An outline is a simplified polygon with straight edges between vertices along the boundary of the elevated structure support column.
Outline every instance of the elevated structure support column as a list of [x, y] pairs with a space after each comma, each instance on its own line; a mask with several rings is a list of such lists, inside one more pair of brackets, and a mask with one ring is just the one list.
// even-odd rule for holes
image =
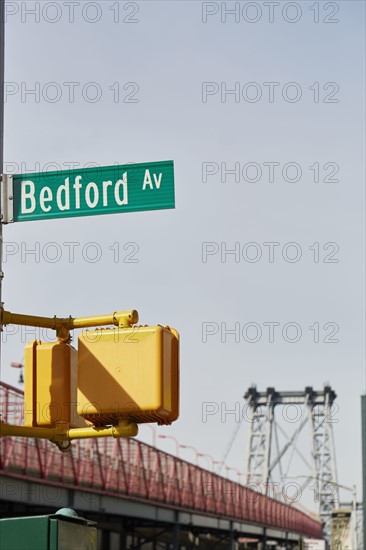
[[175, 516], [175, 522], [173, 530], [173, 550], [179, 550], [180, 534], [179, 514], [176, 511]]

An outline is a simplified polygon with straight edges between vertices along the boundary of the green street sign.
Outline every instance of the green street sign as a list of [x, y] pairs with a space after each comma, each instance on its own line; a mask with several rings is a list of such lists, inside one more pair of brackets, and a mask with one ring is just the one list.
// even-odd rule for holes
[[164, 209], [171, 209], [175, 207], [174, 184], [174, 170], [173, 161], [107, 166], [70, 170], [16, 175], [3, 177], [3, 199], [6, 203], [3, 207], [3, 223], [71, 217]]

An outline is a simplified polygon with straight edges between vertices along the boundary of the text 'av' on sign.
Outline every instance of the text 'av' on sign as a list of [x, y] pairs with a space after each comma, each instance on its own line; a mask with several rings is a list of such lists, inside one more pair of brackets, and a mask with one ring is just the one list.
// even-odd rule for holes
[[6, 200], [6, 210], [5, 223], [56, 218], [83, 216], [175, 208], [174, 185], [174, 170], [173, 161], [118, 165], [61, 171], [5, 176], [3, 183], [3, 196]]

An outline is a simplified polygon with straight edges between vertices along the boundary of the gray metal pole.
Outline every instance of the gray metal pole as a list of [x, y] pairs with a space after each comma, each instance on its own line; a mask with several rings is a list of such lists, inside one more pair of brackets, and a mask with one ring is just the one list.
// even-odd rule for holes
[[364, 549], [366, 550], [366, 395], [361, 396], [362, 426], [362, 454], [363, 476], [363, 533]]
[[2, 173], [3, 167], [3, 155], [4, 133], [4, 74], [5, 70], [4, 63], [5, 37], [5, 0], [0, 0], [0, 173]]
[[233, 523], [231, 520], [230, 525], [229, 539], [228, 546], [228, 550], [234, 550], [235, 544], [235, 536], [233, 528]]
[[[4, 53], [5, 49], [5, 0], [0, 0], [0, 174], [3, 174], [3, 163], [4, 141], [4, 88], [5, 66], [5, 57]], [[2, 220], [0, 220], [0, 304], [2, 307], [2, 287], [3, 273], [2, 269], [3, 261], [3, 227]], [[1, 333], [0, 335], [0, 380], [1, 378]], [[0, 208], [1, 206], [1, 192], [0, 194]], [[0, 329], [2, 329], [1, 325]]]
[[180, 546], [180, 521], [179, 512], [175, 511], [175, 523], [173, 529], [173, 535], [172, 546], [173, 550], [178, 550]]

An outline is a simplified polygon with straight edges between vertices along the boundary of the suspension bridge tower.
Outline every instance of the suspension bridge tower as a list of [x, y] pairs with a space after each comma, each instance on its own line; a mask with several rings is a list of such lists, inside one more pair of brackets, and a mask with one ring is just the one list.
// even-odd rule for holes
[[[272, 386], [263, 392], [258, 392], [256, 386], [251, 386], [244, 395], [249, 409], [249, 437], [247, 459], [247, 485], [256, 486], [264, 493], [286, 501], [296, 501], [296, 496], [289, 494], [289, 488], [297, 488], [297, 492], [302, 494], [307, 487], [313, 494], [312, 500], [317, 504], [317, 511], [323, 522], [325, 539], [330, 540], [331, 515], [333, 510], [339, 506], [339, 487], [337, 475], [336, 458], [333, 433], [333, 423], [337, 422], [336, 417], [337, 406], [334, 402], [337, 395], [330, 386], [325, 386], [321, 392], [307, 386], [304, 391], [277, 391]], [[305, 446], [300, 443], [306, 431], [308, 432]], [[291, 475], [293, 471], [299, 474], [299, 466], [304, 475]], [[304, 453], [304, 447], [308, 449], [310, 440], [310, 452]], [[299, 483], [293, 482], [296, 477]]]

